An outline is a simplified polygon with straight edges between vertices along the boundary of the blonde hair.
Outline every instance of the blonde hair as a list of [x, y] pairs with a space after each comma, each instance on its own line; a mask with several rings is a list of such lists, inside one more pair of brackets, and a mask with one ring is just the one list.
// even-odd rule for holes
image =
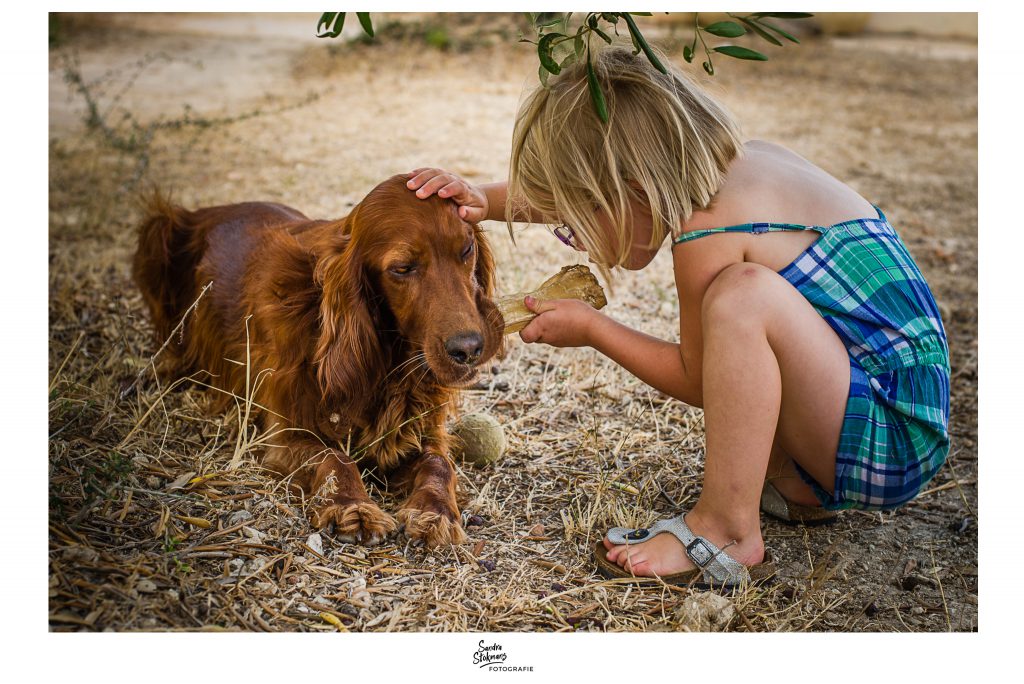
[[[628, 47], [615, 45], [593, 52], [591, 62], [607, 103], [608, 123], [601, 122], [591, 99], [585, 61], [570, 66], [527, 95], [516, 117], [509, 174], [509, 217], [514, 217], [522, 203], [550, 219], [568, 223], [598, 264], [621, 265], [629, 253], [632, 237], [629, 198], [649, 207], [653, 224], [651, 248], [658, 246], [666, 232], [676, 235], [695, 209], [709, 207], [722, 182], [729, 163], [739, 154], [741, 146], [737, 124], [726, 110], [696, 86], [663, 56], [668, 74], [659, 73], [643, 55], [634, 55]], [[614, 227], [611, 235], [602, 230], [597, 221], [597, 209], [612, 219]]]

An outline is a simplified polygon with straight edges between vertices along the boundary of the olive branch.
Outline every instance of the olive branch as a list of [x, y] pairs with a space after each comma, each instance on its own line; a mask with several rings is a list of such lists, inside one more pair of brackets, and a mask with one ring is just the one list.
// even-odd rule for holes
[[[318, 21], [316, 37], [321, 38], [337, 38], [341, 33], [344, 26], [346, 16], [346, 12], [324, 12]], [[356, 12], [357, 18], [365, 34], [371, 38], [375, 36], [369, 12]]]
[[[573, 13], [530, 13], [529, 17], [537, 32], [537, 41], [522, 37], [520, 41], [536, 44], [540, 63], [538, 73], [541, 83], [546, 86], [549, 75], [556, 75], [568, 66], [585, 59], [589, 90], [595, 110], [603, 122], [609, 122], [606, 99], [591, 62], [590, 39], [595, 35], [606, 43], [613, 43], [610, 33], [619, 34], [620, 21], [624, 24], [634, 47], [634, 55], [642, 52], [655, 68], [664, 73], [668, 72], [638, 27], [634, 16], [651, 16], [650, 12], [588, 12], [574, 32], [569, 28]], [[704, 53], [703, 68], [710, 75], [714, 75], [713, 53], [737, 59], [763, 61], [769, 58], [757, 50], [737, 45], [709, 45], [708, 35], [724, 38], [735, 38], [751, 33], [776, 46], [783, 46], [782, 38], [795, 44], [800, 41], [786, 30], [764, 19], [801, 19], [814, 16], [810, 13], [794, 12], [759, 12], [746, 15], [727, 13], [731, 20], [715, 22], [705, 26], [700, 25], [699, 13], [694, 13], [694, 35], [692, 43], [683, 47], [683, 59], [691, 64], [701, 49]]]
[[[613, 42], [612, 32], [618, 37], [620, 25], [624, 24], [634, 47], [634, 55], [642, 52], [655, 68], [665, 74], [667, 70], [638, 27], [634, 17], [652, 16], [650, 12], [587, 12], [574, 31], [570, 28], [574, 13], [526, 13], [536, 32], [536, 40], [520, 36], [520, 41], [536, 45], [539, 61], [538, 76], [543, 86], [547, 86], [548, 76], [559, 74], [562, 69], [585, 59], [588, 87], [594, 108], [602, 122], [607, 123], [609, 119], [606, 99], [592, 63], [590, 41], [595, 36], [609, 44]], [[683, 47], [683, 59], [690, 64], [703, 51], [702, 67], [709, 76], [716, 74], [712, 55], [717, 54], [741, 60], [766, 61], [769, 57], [756, 50], [735, 44], [709, 45], [709, 36], [731, 39], [750, 33], [777, 47], [783, 47], [783, 40], [799, 44], [798, 39], [784, 29], [766, 19], [804, 19], [814, 15], [802, 12], [759, 12], [745, 15], [726, 13], [730, 20], [718, 21], [704, 26], [700, 24], [699, 13], [694, 14], [694, 35], [692, 43]], [[341, 34], [347, 13], [322, 13], [317, 26], [317, 38], [336, 38]], [[373, 39], [374, 31], [368, 12], [356, 12], [358, 19], [365, 34]]]

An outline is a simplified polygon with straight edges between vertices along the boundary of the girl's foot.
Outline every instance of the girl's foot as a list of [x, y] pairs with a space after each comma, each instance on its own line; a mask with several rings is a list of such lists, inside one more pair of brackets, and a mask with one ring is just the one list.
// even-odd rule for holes
[[[672, 534], [662, 533], [643, 543], [627, 545], [615, 545], [606, 538], [602, 541], [607, 551], [607, 558], [635, 576], [662, 577], [694, 569], [696, 565], [689, 559], [681, 542]], [[758, 527], [740, 538], [721, 531], [725, 526], [708, 524], [692, 511], [683, 518], [694, 534], [704, 537], [737, 561], [749, 567], [762, 563], [764, 557], [764, 544]]]

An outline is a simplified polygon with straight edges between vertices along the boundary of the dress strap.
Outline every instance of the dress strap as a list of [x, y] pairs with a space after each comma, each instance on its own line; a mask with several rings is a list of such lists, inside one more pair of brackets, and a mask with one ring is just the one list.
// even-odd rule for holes
[[852, 219], [828, 226], [809, 225], [775, 222], [756, 222], [733, 225], [724, 227], [696, 230], [684, 233], [673, 239], [673, 244], [679, 244], [717, 233], [737, 232], [741, 233], [760, 234], [770, 232], [815, 230], [820, 233], [825, 233], [834, 228], [866, 221], [876, 221], [887, 223], [887, 219], [880, 208], [876, 205], [872, 205], [878, 215], [877, 219], [868, 218]]
[[678, 244], [701, 238], [711, 234], [734, 232], [756, 234], [761, 234], [770, 232], [817, 230], [822, 233], [825, 229], [819, 226], [809, 226], [797, 224], [770, 222], [754, 222], [717, 228], [696, 230], [684, 233], [673, 239], [673, 243]]

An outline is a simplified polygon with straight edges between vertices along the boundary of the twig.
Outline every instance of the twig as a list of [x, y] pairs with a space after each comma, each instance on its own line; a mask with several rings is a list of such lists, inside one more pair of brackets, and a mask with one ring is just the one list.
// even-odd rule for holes
[[947, 459], [947, 463], [953, 473], [954, 477], [953, 481], [959, 492], [964, 505], [973, 517], [977, 518], [977, 515], [969, 504], [961, 486], [961, 482], [959, 477], [956, 472], [951, 459]]
[[121, 391], [119, 398], [123, 400], [135, 387], [141, 379], [142, 375], [151, 367], [155, 370], [155, 366], [154, 361], [164, 350], [177, 333], [182, 329], [189, 315], [198, 306], [199, 302], [205, 294], [213, 285], [212, 279], [202, 290], [196, 299], [183, 314], [181, 319], [161, 346], [150, 358], [148, 363], [141, 369], [134, 380], [128, 387]]
[[250, 442], [248, 431], [253, 396], [251, 389], [251, 352], [249, 326], [250, 316], [246, 316], [244, 321], [246, 338], [245, 355], [245, 385], [244, 404], [245, 408], [244, 415], [239, 410], [239, 426], [234, 453], [228, 466], [228, 470], [235, 470], [241, 462], [243, 454], [249, 450]]
[[70, 348], [54, 375], [48, 387], [48, 394], [53, 391], [54, 387], [55, 387], [60, 375], [71, 356], [85, 336], [85, 331], [82, 331]]
[[939, 577], [937, 567], [935, 562], [934, 549], [929, 549], [932, 561], [932, 570], [938, 585], [943, 604], [944, 614], [947, 624], [947, 631], [952, 631], [951, 622], [949, 616], [949, 611], [941, 581]]

